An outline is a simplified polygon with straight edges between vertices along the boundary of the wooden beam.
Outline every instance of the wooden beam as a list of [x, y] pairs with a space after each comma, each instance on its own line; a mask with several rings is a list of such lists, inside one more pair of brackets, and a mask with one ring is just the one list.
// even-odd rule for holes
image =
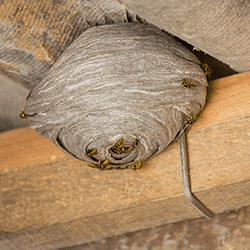
[[141, 230], [131, 233], [119, 235], [115, 237], [106, 238], [101, 240], [85, 244], [74, 246], [72, 247], [60, 248], [60, 250], [91, 250], [96, 249], [109, 250], [117, 249], [119, 245], [119, 249], [181, 249], [201, 249], [205, 250], [220, 249], [250, 249], [250, 239], [249, 235], [250, 225], [250, 206], [235, 211], [222, 213], [215, 216], [209, 220], [205, 218], [200, 218], [173, 223], [148, 229]]
[[[38, 245], [50, 249], [81, 244], [102, 238], [152, 227], [186, 219], [200, 217], [200, 213], [187, 201], [183, 194], [180, 163], [180, 156], [178, 143], [174, 143], [165, 151], [156, 157], [144, 163], [144, 167], [140, 170], [122, 170], [102, 171], [88, 167], [87, 163], [72, 159], [64, 154], [51, 143], [28, 128], [24, 128], [0, 134], [0, 226], [3, 234], [2, 243], [6, 246], [18, 246], [18, 249], [28, 249]], [[197, 121], [189, 131], [188, 136], [191, 184], [193, 192], [214, 214], [250, 205], [250, 130], [249, 126], [250, 116], [250, 72], [248, 72], [209, 82], [209, 92], [206, 105]], [[26, 247], [21, 248], [22, 244]]]

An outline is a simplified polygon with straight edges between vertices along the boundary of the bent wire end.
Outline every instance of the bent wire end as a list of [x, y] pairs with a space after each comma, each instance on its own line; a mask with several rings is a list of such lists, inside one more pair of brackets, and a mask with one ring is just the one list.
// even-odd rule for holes
[[192, 193], [190, 187], [190, 180], [189, 175], [187, 147], [186, 138], [186, 132], [185, 130], [179, 138], [180, 151], [181, 161], [181, 166], [183, 183], [183, 187], [184, 193], [189, 202], [207, 218], [210, 219], [213, 215], [213, 213], [204, 206]]

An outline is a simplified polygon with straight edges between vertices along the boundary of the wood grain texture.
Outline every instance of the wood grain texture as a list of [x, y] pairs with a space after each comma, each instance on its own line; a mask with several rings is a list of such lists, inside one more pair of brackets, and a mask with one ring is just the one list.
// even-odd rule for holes
[[250, 225], [250, 206], [228, 213], [227, 212], [214, 216], [210, 221], [205, 218], [199, 218], [191, 220], [187, 220], [176, 223], [172, 223], [166, 225], [124, 234], [114, 237], [101, 239], [101, 240], [85, 244], [72, 247], [60, 248], [60, 250], [95, 250], [99, 249], [104, 250], [127, 249], [154, 250], [169, 250], [184, 249], [219, 250], [242, 249], [246, 250], [250, 249], [250, 239], [249, 235]]
[[187, 1], [177, 0], [147, 0], [143, 1], [125, 0], [121, 0], [127, 7], [146, 19], [151, 23], [182, 39], [196, 48], [196, 50], [200, 50], [227, 64], [233, 69], [238, 72], [245, 72], [250, 70], [250, 64], [249, 60], [250, 52], [250, 1], [217, 1], [209, 0], [203, 1], [191, 0]]
[[[1, 239], [4, 245], [12, 244], [20, 249], [38, 249], [42, 248], [51, 249], [81, 244], [102, 238], [182, 220], [201, 216], [197, 210], [188, 203], [183, 194], [182, 186], [178, 143], [175, 143], [158, 156], [144, 163], [144, 167], [140, 170], [122, 170], [102, 171], [87, 167], [86, 163], [73, 159], [65, 155], [51, 143], [43, 138], [36, 135], [32, 130], [26, 128], [0, 134], [1, 183], [0, 210], [1, 208], [0, 227], [5, 236]], [[250, 111], [250, 72], [210, 82], [207, 103], [198, 120], [189, 131], [188, 136], [191, 180], [193, 193], [212, 211], [218, 213], [250, 205], [250, 131], [249, 127]]]
[[62, 52], [81, 34], [90, 27], [113, 23], [120, 23], [132, 21], [138, 21], [136, 16], [122, 6], [119, 2], [111, 0], [92, 0], [88, 1], [76, 0], [46, 0], [42, 1], [36, 0], [31, 1], [21, 0], [0, 1], [0, 73], [23, 85], [30, 90], [40, 82], [44, 77], [49, 69]]

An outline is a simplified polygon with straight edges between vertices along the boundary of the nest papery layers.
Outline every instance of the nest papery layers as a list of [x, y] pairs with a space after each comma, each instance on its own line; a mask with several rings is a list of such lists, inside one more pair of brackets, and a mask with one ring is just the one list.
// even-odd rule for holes
[[[28, 97], [25, 112], [31, 127], [35, 129], [39, 135], [43, 135], [54, 143], [62, 150], [68, 154], [82, 160], [94, 163], [104, 159], [110, 160], [110, 166], [119, 166], [131, 164], [145, 160], [156, 155], [167, 147], [176, 137], [183, 127], [187, 118], [195, 113], [199, 113], [205, 104], [207, 81], [198, 59], [170, 35], [153, 26], [139, 23], [124, 23], [93, 27], [87, 30], [66, 49], [52, 67], [43, 81], [35, 87]], [[124, 153], [115, 153], [111, 150], [119, 138], [123, 138], [125, 144], [129, 146], [137, 138], [138, 144], [133, 151]], [[195, 86], [183, 89], [182, 80], [189, 77], [195, 82]], [[89, 156], [88, 151], [97, 148], [97, 155]]]

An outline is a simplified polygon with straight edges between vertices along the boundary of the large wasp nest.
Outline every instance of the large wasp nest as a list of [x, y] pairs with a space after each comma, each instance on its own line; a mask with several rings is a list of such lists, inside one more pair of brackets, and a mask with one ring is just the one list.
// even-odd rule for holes
[[94, 27], [87, 30], [79, 37], [65, 50], [52, 67], [45, 78], [32, 91], [28, 97], [25, 111], [25, 115], [31, 126], [39, 135], [43, 135], [68, 154], [79, 159], [90, 162], [94, 166], [107, 165], [111, 168], [117, 168], [137, 163], [157, 155], [179, 136], [187, 121], [200, 111], [205, 105], [207, 81], [198, 59], [188, 50], [171, 36], [152, 25], [137, 23], [121, 23]]

